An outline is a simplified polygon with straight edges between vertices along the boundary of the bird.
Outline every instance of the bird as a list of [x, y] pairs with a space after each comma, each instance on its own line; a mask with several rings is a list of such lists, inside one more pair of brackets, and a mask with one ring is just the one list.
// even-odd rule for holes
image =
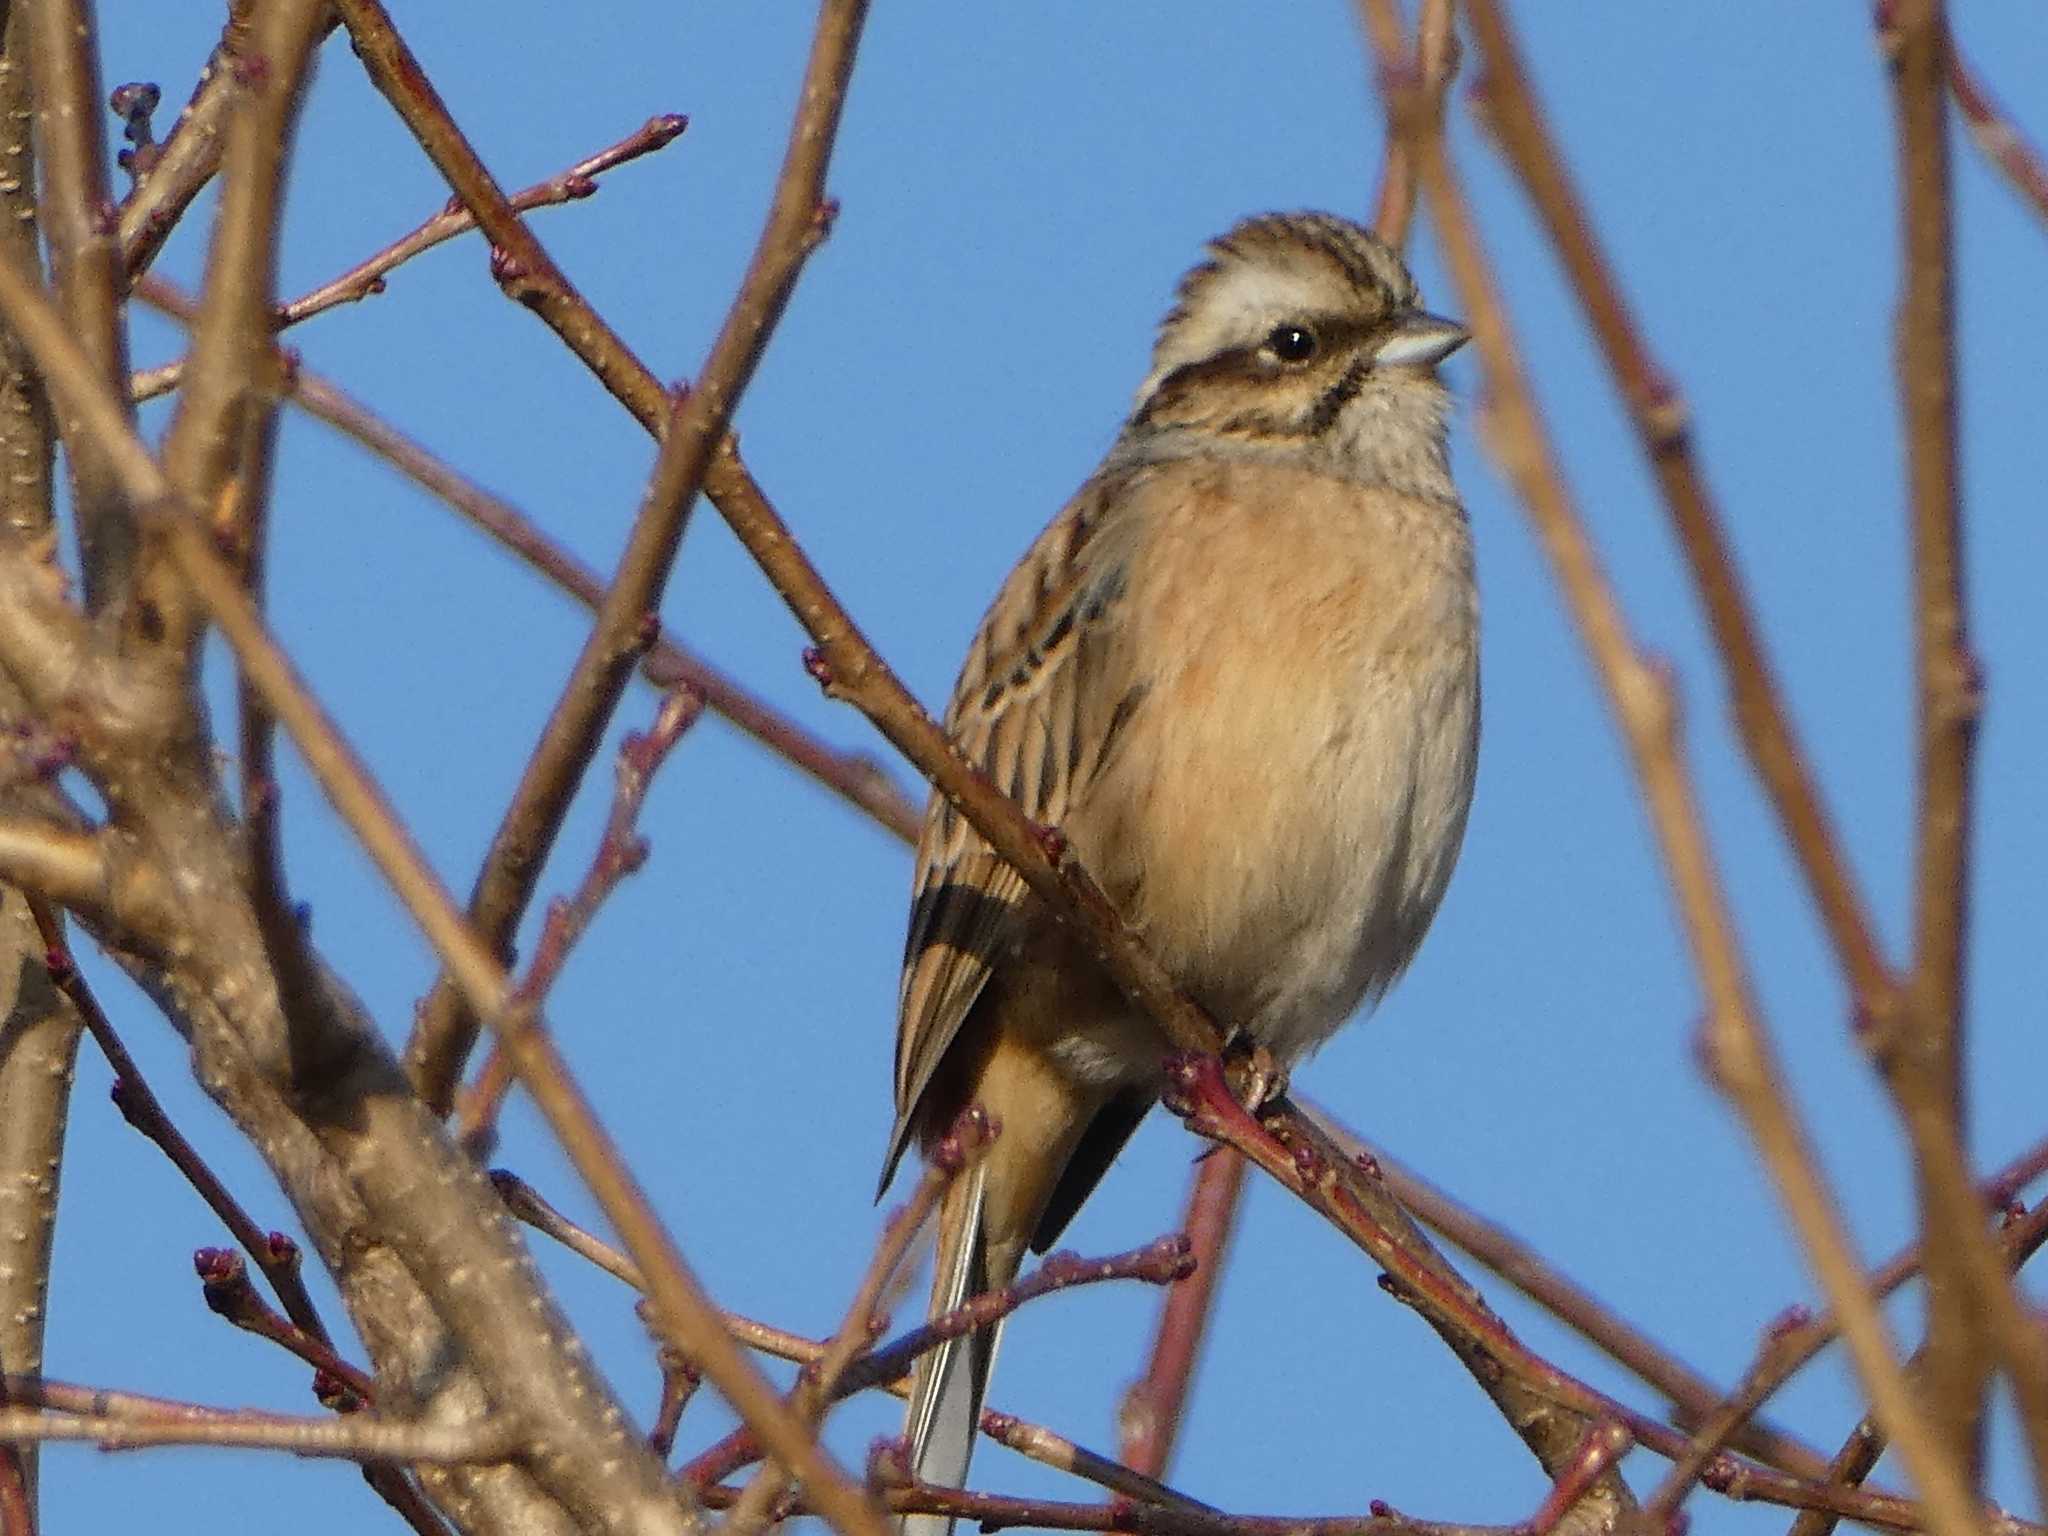
[[[1154, 956], [1227, 1033], [1285, 1073], [1401, 975], [1437, 911], [1461, 846], [1475, 780], [1479, 733], [1478, 603], [1468, 522], [1448, 467], [1449, 394], [1434, 369], [1469, 337], [1463, 326], [1425, 310], [1401, 257], [1357, 223], [1326, 212], [1251, 216], [1214, 240], [1180, 283], [1129, 415], [1098, 469], [1040, 534], [996, 594], [965, 659], [944, 720], [960, 749], [1033, 819], [1057, 830]], [[881, 1191], [914, 1141], [929, 1158], [961, 1114], [977, 1106], [1000, 1130], [948, 1188], [940, 1205], [931, 1316], [1014, 1280], [1025, 1254], [1053, 1243], [1161, 1093], [1168, 1044], [1086, 949], [944, 798], [934, 795], [921, 828], [899, 999], [894, 1111]], [[944, 1343], [918, 1362], [904, 1431], [910, 1472], [925, 1484], [963, 1484], [1001, 1324]], [[905, 1516], [906, 1536], [945, 1536], [946, 1517]]]

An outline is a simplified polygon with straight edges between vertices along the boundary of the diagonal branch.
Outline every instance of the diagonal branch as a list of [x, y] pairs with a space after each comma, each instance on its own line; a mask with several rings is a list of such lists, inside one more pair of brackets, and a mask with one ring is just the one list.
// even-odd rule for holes
[[[296, 363], [284, 370], [291, 400], [311, 415], [347, 435], [445, 503], [565, 593], [594, 611], [606, 590], [600, 576], [555, 541], [520, 509], [476, 484], [323, 377]], [[665, 627], [640, 662], [640, 675], [659, 690], [686, 688], [701, 697], [708, 708], [906, 843], [915, 841], [923, 815], [872, 756], [830, 747], [690, 649]], [[159, 278], [148, 276], [138, 282], [135, 296], [173, 318], [190, 319], [191, 302]], [[173, 376], [164, 388], [177, 387]]]
[[2048, 220], [2048, 167], [2037, 147], [2025, 139], [1974, 68], [1962, 56], [1950, 38], [1947, 61], [1949, 85], [1972, 141], [2041, 219]]
[[[866, 0], [828, 0], [822, 5], [787, 152], [753, 259], [701, 372], [679, 405], [665, 412], [661, 449], [641, 509], [595, 623], [488, 850], [469, 906], [473, 920], [495, 950], [505, 954], [572, 798], [651, 634], [650, 626], [707, 469], [807, 259], [830, 225], [823, 184], [866, 11]], [[338, 8], [374, 83], [388, 96], [496, 244], [503, 280], [566, 286], [566, 282], [465, 143], [378, 0], [340, 0]], [[423, 1007], [405, 1058], [426, 1103], [445, 1113], [478, 1025], [462, 1008], [452, 978], [443, 977]]]
[[[839, 1512], [849, 1536], [880, 1536], [868, 1506], [787, 1415], [769, 1384], [726, 1339], [702, 1293], [536, 1021], [507, 1008], [509, 984], [490, 950], [478, 940], [365, 771], [269, 636], [235, 575], [216, 554], [209, 535], [123, 421], [116, 396], [99, 385], [53, 309], [22, 275], [0, 267], [0, 312], [36, 356], [55, 392], [101, 436], [135, 506], [236, 654], [244, 675], [294, 738], [314, 776], [462, 982], [479, 1013], [498, 1020], [523, 1080], [650, 1278], [665, 1323], [694, 1345], [723, 1393], [801, 1473], [814, 1495]], [[350, 1172], [380, 1218], [397, 1222], [423, 1246], [410, 1257], [471, 1296], [450, 1315], [450, 1326], [497, 1368], [513, 1368], [513, 1357], [551, 1348], [551, 1333], [506, 1328], [480, 1300], [482, 1290], [500, 1291], [509, 1307], [546, 1307], [524, 1293], [529, 1273], [521, 1257], [495, 1255], [487, 1266], [456, 1250], [479, 1233], [467, 1225], [440, 1220], [445, 1201], [465, 1202], [471, 1187], [448, 1148], [398, 1144], [416, 1108], [386, 1086], [363, 1102], [362, 1114], [399, 1122], [391, 1142], [351, 1141], [360, 1159]], [[652, 1457], [628, 1462], [608, 1394], [580, 1364], [564, 1375], [556, 1358], [545, 1381], [527, 1384], [523, 1408], [590, 1432], [606, 1449], [601, 1461], [543, 1457], [539, 1471], [573, 1492], [607, 1496], [605, 1521], [670, 1524], [676, 1514], [672, 1493], [657, 1485]], [[439, 1182], [397, 1198], [400, 1169], [378, 1158], [412, 1159], [417, 1154], [440, 1158]], [[354, 1048], [347, 1033], [326, 1029], [314, 1042], [332, 1056]], [[0, 612], [19, 628], [52, 616], [0, 604]], [[72, 683], [61, 668], [42, 680], [55, 689]], [[331, 1091], [363, 1086], [343, 1075]], [[493, 1245], [504, 1235], [496, 1229], [480, 1235]], [[629, 1498], [620, 1479], [636, 1483]]]
[[[386, 277], [403, 263], [478, 226], [473, 213], [454, 202], [394, 242], [330, 280], [277, 308], [276, 327], [281, 331], [338, 305], [353, 303], [383, 291]], [[507, 197], [508, 206], [517, 213], [591, 197], [598, 188], [596, 177], [668, 146], [686, 130], [689, 119], [679, 113], [651, 117], [634, 132], [555, 175]]]

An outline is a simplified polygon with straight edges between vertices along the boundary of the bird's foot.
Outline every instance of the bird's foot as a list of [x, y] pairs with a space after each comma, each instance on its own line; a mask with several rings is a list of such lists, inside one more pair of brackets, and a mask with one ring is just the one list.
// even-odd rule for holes
[[1265, 1111], [1286, 1096], [1289, 1080], [1288, 1071], [1265, 1046], [1236, 1035], [1226, 1045], [1224, 1052], [1224, 1071], [1232, 1092], [1242, 1106], [1255, 1118], [1263, 1118]]

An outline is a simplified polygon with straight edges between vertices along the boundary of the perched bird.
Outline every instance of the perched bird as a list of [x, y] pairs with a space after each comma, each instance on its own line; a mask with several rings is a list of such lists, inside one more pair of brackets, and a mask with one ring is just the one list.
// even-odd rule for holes
[[[1216, 240], [1182, 282], [1129, 418], [1102, 465], [1038, 538], [996, 596], [962, 670], [945, 718], [962, 749], [1036, 820], [1057, 828], [1169, 973], [1238, 1041], [1265, 1048], [1283, 1073], [1395, 980], [1413, 955], [1443, 896], [1466, 826], [1478, 742], [1477, 603], [1467, 522], [1447, 468], [1448, 396], [1432, 371], [1468, 334], [1418, 306], [1415, 284], [1396, 254], [1354, 223], [1325, 213], [1252, 217]], [[1014, 1278], [1026, 1249], [1046, 1250], [1159, 1096], [1165, 1039], [947, 802], [933, 799], [920, 840], [901, 991], [887, 1183], [911, 1139], [929, 1150], [970, 1104], [998, 1120], [1001, 1135], [943, 1201], [932, 1314]], [[906, 1431], [913, 1472], [934, 1484], [963, 1482], [997, 1340], [994, 1327], [927, 1354], [916, 1372]], [[951, 1522], [910, 1516], [905, 1528], [926, 1536]]]

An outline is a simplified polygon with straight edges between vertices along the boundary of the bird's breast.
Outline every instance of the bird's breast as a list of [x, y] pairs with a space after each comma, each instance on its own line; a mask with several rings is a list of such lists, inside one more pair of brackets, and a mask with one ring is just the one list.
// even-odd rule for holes
[[1153, 668], [1152, 685], [1125, 752], [1077, 819], [1085, 856], [1104, 873], [1164, 962], [1213, 1011], [1289, 1062], [1305, 1053], [1402, 970], [1435, 912], [1460, 843], [1471, 792], [1477, 729], [1476, 604], [1465, 524], [1456, 509], [1265, 466], [1196, 479], [1134, 552], [1128, 593], [1131, 652]]

